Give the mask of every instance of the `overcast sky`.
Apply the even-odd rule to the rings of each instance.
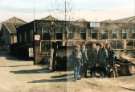
[[[134,16],[135,14],[135,0],[67,0],[68,13],[69,17],[67,18],[76,20],[77,19],[83,18],[87,20],[93,20],[93,21],[97,20],[97,21],[109,19],[116,19],[126,17]],[[21,18],[26,21],[30,21],[34,19],[34,8],[35,10],[35,18],[38,19],[45,17],[48,15],[52,15],[60,19],[63,19],[64,17],[64,0],[0,0],[0,21],[2,21],[14,16]]]

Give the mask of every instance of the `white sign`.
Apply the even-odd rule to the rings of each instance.
[[[34,36],[34,40],[38,40],[36,41],[40,40],[40,35],[38,34]]]
[[[34,51],[33,53],[33,48],[29,48],[29,57],[34,57],[34,53],[33,55]]]

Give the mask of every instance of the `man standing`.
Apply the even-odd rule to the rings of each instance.
[[[80,45],[76,45],[78,46],[75,46],[75,48],[73,52],[74,58],[74,76],[75,80],[80,80],[81,78],[81,73],[80,75],[81,71],[80,73],[81,69],[82,61],[81,62],[82,56],[82,54],[80,49]]]
[[[87,50],[85,46],[85,42],[84,45],[83,43],[81,49],[82,57],[82,61],[81,74],[83,76],[86,78],[87,76],[87,66],[88,68],[87,63],[88,62],[87,55]]]
[[[100,48],[98,52],[98,58],[97,56],[98,61],[97,59],[98,63],[98,67],[101,69],[99,69],[102,77],[105,77],[107,74],[107,69],[106,71],[107,64],[108,54],[106,49],[103,43],[101,43],[100,46]]]
[[[111,47],[110,44],[109,45],[107,42],[106,47],[108,54],[108,60],[107,58],[108,63],[107,70],[108,72],[108,76],[111,77],[111,72],[112,72],[114,77],[117,77],[118,76],[117,67],[114,65],[116,64],[115,60],[115,56],[114,52]]]
[[[89,47],[87,52],[88,60],[88,65],[90,70],[90,74],[91,76],[95,76],[95,71],[97,59],[97,52],[96,47],[96,43],[92,43],[88,45],[90,46]]]

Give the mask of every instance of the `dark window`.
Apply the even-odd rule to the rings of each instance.
[[[96,30],[92,30],[91,33],[91,38],[93,39],[97,39],[97,31]]]
[[[57,32],[56,35],[56,39],[58,40],[62,40],[63,36],[61,32]]]
[[[18,37],[18,42],[21,43],[22,41],[21,33],[19,31],[17,35]]]
[[[117,39],[117,31],[112,31],[112,39]]]
[[[50,40],[51,36],[50,38],[50,33],[48,32],[44,32],[43,35],[43,40]]]
[[[50,42],[48,41],[44,41],[46,42],[41,42],[41,52],[44,52],[49,51],[51,46],[50,47]]]
[[[127,39],[128,35],[128,32],[126,30],[122,30],[122,39]]]
[[[81,39],[85,40],[86,38],[86,33],[83,29],[80,33],[80,35]]]
[[[132,30],[132,38],[135,39],[135,30]]]
[[[132,40],[127,40],[127,44],[125,45],[127,45],[127,49],[133,49],[134,45],[134,41]]]
[[[102,31],[101,34],[101,39],[108,39],[108,32],[104,31]]]
[[[30,32],[30,40],[32,43],[33,39],[33,34],[34,36],[33,31],[32,29]]]

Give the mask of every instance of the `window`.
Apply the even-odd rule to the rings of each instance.
[[[127,40],[127,41],[126,45],[127,49],[133,49],[134,45],[134,41],[132,40]]]
[[[34,30],[30,30],[30,42],[34,41],[33,40],[33,34],[34,36],[33,31]]]
[[[95,30],[91,30],[91,38],[93,39],[97,39],[97,31]]]
[[[46,32],[43,33],[43,40],[50,40],[51,39],[50,34],[50,33],[46,31]]]
[[[28,41],[27,37],[28,39],[27,32],[28,31],[24,31],[24,39],[23,37],[24,41],[24,42],[28,42]]]
[[[20,32],[18,34],[18,39],[19,37],[18,42],[21,43],[22,41],[22,36]]]
[[[51,46],[49,41],[44,41],[46,42],[41,42],[41,52],[44,52],[49,51]]]
[[[128,34],[127,30],[122,30],[122,39],[127,39],[128,35]]]
[[[101,39],[108,39],[108,32],[104,31],[102,31],[101,34]]]
[[[56,32],[56,39],[58,40],[62,40],[63,39],[63,35],[62,32]]]
[[[74,34],[71,30],[68,34],[68,38],[71,39],[75,38],[74,37]]]
[[[111,47],[114,49],[123,49],[124,47],[123,48],[124,45],[122,41],[120,40],[112,40],[111,42],[110,40]]]
[[[132,32],[132,38],[135,39],[135,29],[133,29]]]
[[[113,30],[112,33],[112,39],[117,39],[117,31]]]
[[[100,23],[96,22],[90,22],[90,27],[95,28],[96,27],[100,27]]]
[[[86,39],[86,31],[85,30],[81,30],[80,33],[80,38],[84,40]]]

